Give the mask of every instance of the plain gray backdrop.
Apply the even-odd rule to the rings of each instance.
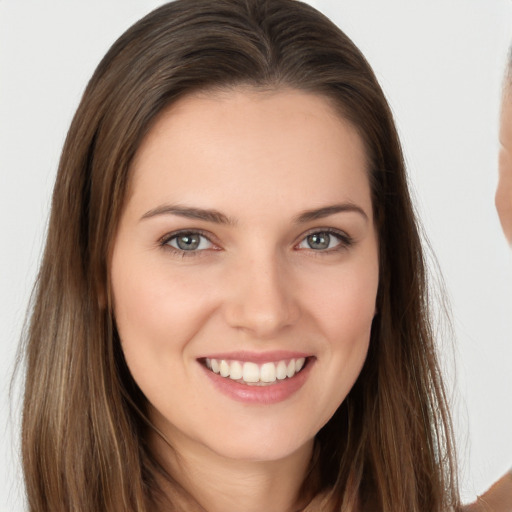
[[[501,233],[493,202],[497,171],[499,97],[506,52],[512,36],[512,1],[504,0],[314,0],[309,2],[326,14],[352,38],[372,64],[392,106],[403,142],[417,208],[441,270],[452,310],[455,344],[439,343],[452,395],[456,433],[459,446],[461,491],[467,501],[482,491],[512,465],[512,254]],[[0,249],[0,511],[20,512],[24,509],[18,450],[20,387],[9,397],[9,384],[28,299],[41,254],[53,182],[64,137],[87,80],[110,45],[130,25],[162,1],[137,0],[0,0],[0,222],[2,238]]]

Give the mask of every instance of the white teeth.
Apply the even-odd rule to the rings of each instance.
[[[242,366],[239,361],[233,361],[230,366],[229,375],[229,377],[233,380],[238,380],[242,378],[243,374],[245,374],[245,363],[243,369]]]
[[[245,362],[243,366],[243,377],[244,382],[253,383],[259,382],[260,378],[260,373],[259,366],[255,363],[249,362]]]
[[[277,366],[276,371],[276,375],[277,379],[282,380],[284,380],[286,377],[287,366],[285,362],[284,361],[280,361]]]
[[[220,375],[223,377],[228,377],[230,373],[230,367],[226,360],[221,360],[220,363],[219,367],[220,369]]]
[[[243,362],[235,360],[231,361],[206,358],[205,363],[206,367],[215,373],[219,374],[223,377],[228,377],[233,380],[240,381],[250,384],[257,384],[261,385],[274,383],[277,380],[282,380],[292,377],[301,370],[304,366],[306,359],[302,357],[297,359],[283,360],[276,362],[269,362],[259,365],[253,362]]]
[[[295,362],[294,360],[290,360],[290,361],[288,364],[286,374],[288,378],[293,377],[293,376],[295,373]]]
[[[210,360],[210,367],[213,372],[218,373],[220,372],[219,362],[217,360],[213,359],[214,360]],[[297,367],[297,363],[296,361],[296,365]],[[208,359],[207,360],[208,362]]]
[[[265,363],[261,366],[260,373],[260,380],[263,382],[269,383],[271,382],[275,382],[276,378],[276,368],[274,363]]]

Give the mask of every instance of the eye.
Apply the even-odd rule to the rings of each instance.
[[[326,230],[321,231],[317,231],[309,234],[301,241],[297,247],[300,249],[308,249],[316,251],[323,251],[334,250],[348,247],[351,243],[350,237],[341,233]]]
[[[195,251],[199,251],[212,248],[213,246],[212,242],[205,236],[197,232],[180,232],[169,237],[163,240],[163,245],[167,245],[179,251],[190,252]]]

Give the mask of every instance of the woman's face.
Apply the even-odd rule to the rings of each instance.
[[[289,89],[271,92],[239,89],[185,97],[162,114],[138,150],[133,166],[131,186],[114,245],[111,272],[115,317],[128,368],[149,402],[151,418],[179,452],[189,450],[248,460],[272,460],[283,458],[310,444],[317,431],[328,421],[353,386],[367,354],[378,283],[378,249],[363,142],[351,125],[339,117],[325,98]]]
[[[500,130],[500,139],[501,145],[499,161],[499,180],[496,195],[496,205],[499,215],[502,227],[508,241],[512,246],[512,86],[509,85],[504,92],[501,117]]]

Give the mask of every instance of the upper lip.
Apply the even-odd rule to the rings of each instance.
[[[260,352],[244,351],[237,351],[217,353],[206,354],[198,358],[198,360],[209,358],[207,359],[226,360],[232,360],[244,362],[253,362],[262,364],[268,362],[277,362],[277,361],[294,359],[311,357],[311,353],[296,351],[279,350],[275,351]]]

